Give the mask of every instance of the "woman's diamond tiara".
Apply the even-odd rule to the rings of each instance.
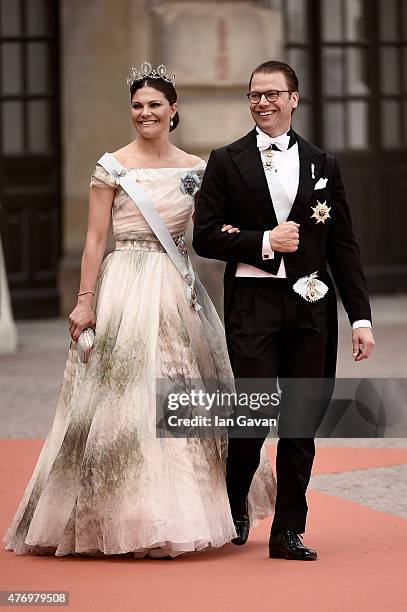
[[[160,78],[170,83],[175,87],[175,74],[171,74],[167,73],[167,68],[162,64],[157,67],[158,68],[153,69],[151,63],[145,61],[138,67],[132,67],[129,77],[126,80],[130,89],[135,81],[141,80],[147,78]]]

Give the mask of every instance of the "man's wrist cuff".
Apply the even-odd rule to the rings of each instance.
[[[372,325],[371,321],[367,320],[356,320],[352,325],[352,329],[354,330],[361,327],[370,328],[372,327]]]
[[[271,247],[269,239],[269,230],[265,231],[263,235],[262,252],[262,259],[264,260],[273,259],[274,257],[274,252],[272,248]]]

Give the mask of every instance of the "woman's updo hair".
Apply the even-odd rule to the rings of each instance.
[[[163,79],[159,78],[150,78],[146,77],[146,78],[134,81],[130,88],[130,94],[131,100],[135,92],[139,89],[145,86],[151,87],[161,92],[165,97],[168,101],[170,105],[174,104],[177,100],[177,94],[174,86],[169,82]],[[179,115],[178,110],[172,118],[173,124],[169,129],[170,132],[174,130],[178,126],[179,122]]]

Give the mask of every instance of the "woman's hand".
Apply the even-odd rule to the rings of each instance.
[[[240,233],[240,230],[232,225],[224,224],[221,231],[223,232],[227,231],[229,233]]]
[[[82,295],[78,300],[78,302],[75,308],[70,314],[68,318],[69,324],[69,332],[73,341],[76,342],[84,329],[89,326],[95,329],[96,323],[96,316],[89,299],[85,300],[81,300]]]

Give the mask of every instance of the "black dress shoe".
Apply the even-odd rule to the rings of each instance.
[[[238,519],[234,519],[234,523],[237,534],[237,537],[231,540],[232,543],[239,546],[243,545],[247,542],[250,530],[250,523],[248,515],[244,515]]]
[[[233,517],[235,528],[237,533],[237,537],[231,540],[232,543],[239,546],[243,545],[247,542],[250,530],[250,524],[248,510],[248,502],[247,497],[243,504],[241,504],[241,512],[237,513],[233,513]]]
[[[317,559],[317,554],[315,550],[306,547],[301,541],[302,536],[293,530],[287,529],[282,531],[276,536],[270,536],[269,545],[269,558],[283,558],[291,560],[313,560]]]

